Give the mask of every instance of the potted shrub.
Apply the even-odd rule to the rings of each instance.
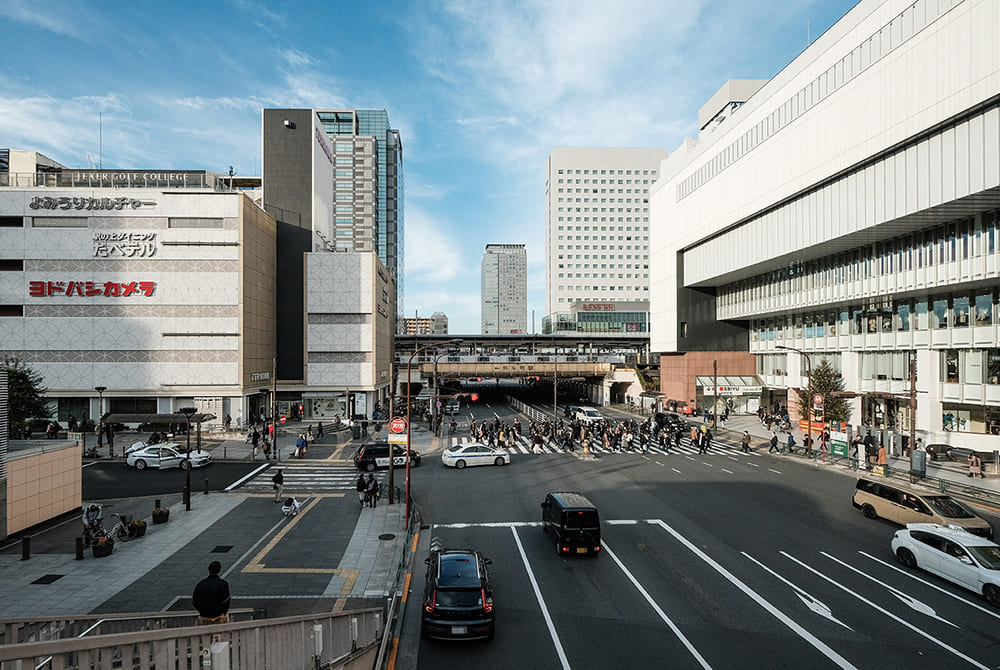
[[[152,520],[154,524],[167,523],[169,516],[169,508],[163,508],[159,506],[159,500],[157,503],[152,512]]]
[[[111,538],[106,536],[102,536],[97,538],[92,545],[93,556],[96,558],[109,556],[113,552],[114,546],[114,540]]]
[[[133,519],[128,526],[128,533],[130,538],[141,537],[145,535],[147,525],[145,521],[141,519]]]

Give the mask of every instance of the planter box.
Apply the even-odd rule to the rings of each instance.
[[[169,508],[155,508],[152,514],[152,520],[154,524],[159,524],[167,522],[169,517]]]
[[[114,541],[109,541],[102,544],[96,544],[92,545],[92,551],[95,558],[110,556],[114,549]]]
[[[143,523],[134,525],[130,524],[129,527],[129,534],[130,538],[142,537],[146,534],[147,524]]]

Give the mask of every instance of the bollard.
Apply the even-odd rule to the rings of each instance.
[[[76,542],[76,560],[84,560],[84,547],[83,538],[79,536],[75,538]]]
[[[208,496],[210,488],[209,483],[209,479],[205,477],[204,482],[204,494]]]
[[[161,499],[155,499],[154,506],[154,508],[160,508],[161,506]]]
[[[30,536],[24,536],[22,539],[22,555],[21,560],[30,560]]]

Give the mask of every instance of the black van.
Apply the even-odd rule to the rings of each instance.
[[[584,496],[577,492],[549,492],[541,505],[543,529],[555,540],[557,553],[562,554],[597,554],[600,550],[600,522],[597,508]]]

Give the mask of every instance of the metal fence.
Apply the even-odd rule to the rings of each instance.
[[[361,663],[369,667],[373,664],[385,626],[383,608],[370,608],[346,613],[295,616],[269,620],[110,634],[0,646],[0,670],[103,670],[120,669],[143,670],[193,670],[197,668],[261,670],[313,670],[317,668],[334,668]]]

